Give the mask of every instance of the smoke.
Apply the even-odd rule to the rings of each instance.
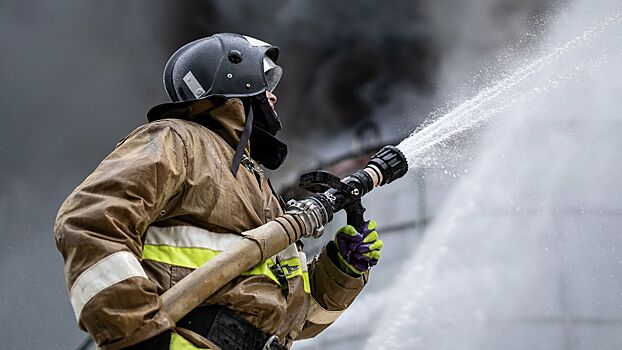
[[[383,141],[389,142],[412,131],[432,110],[445,107],[448,101],[460,99],[461,87],[468,82],[471,86],[486,83],[484,77],[471,77],[472,72],[483,70],[500,50],[513,45],[517,51],[529,47],[543,25],[536,19],[545,12],[554,10],[554,0],[475,0],[461,1],[403,0],[380,3],[370,0],[353,2],[305,1],[286,2],[268,1],[257,3],[236,0],[224,2],[191,1],[191,6],[169,9],[179,30],[170,39],[171,52],[187,41],[216,32],[230,31],[253,35],[279,46],[282,52],[279,62],[285,69],[285,76],[276,92],[279,97],[277,108],[284,123],[283,138],[292,151],[281,173],[289,180],[302,168],[309,168],[310,160],[345,152],[349,146],[351,136],[341,130],[363,125],[371,120],[381,127]]]
[[[413,129],[432,110],[449,98],[456,99],[459,88],[469,77],[471,72],[480,70],[499,48],[510,45],[528,46],[530,39],[527,35],[543,24],[526,20],[551,9],[553,0],[511,0],[463,1],[399,0],[381,4],[371,0],[352,2],[307,1],[283,2],[274,0],[255,2],[236,0],[223,2],[194,0],[181,5],[169,1],[162,5],[165,15],[161,32],[161,42],[168,55],[186,42],[217,32],[238,32],[258,37],[279,46],[282,52],[280,62],[285,68],[285,76],[276,92],[279,96],[278,111],[285,125],[282,138],[300,151],[314,134],[336,137],[341,129],[363,124],[372,118],[392,137],[405,134],[404,129]],[[310,156],[308,151],[298,155],[304,159]],[[290,164],[299,164],[295,154]],[[394,131],[400,123],[403,130]]]
[[[389,104],[393,101],[393,87],[398,86],[426,95],[433,92],[437,61],[437,51],[431,40],[426,18],[421,14],[421,1],[392,1],[391,5],[381,4],[376,1],[336,2],[327,0],[283,2],[271,1],[252,3],[237,0],[224,2],[192,2],[193,6],[182,9],[176,15],[177,21],[186,24],[174,40],[176,45],[195,37],[223,31],[241,32],[258,37],[280,47],[282,53],[279,61],[285,68],[285,76],[276,92],[280,98],[278,108],[286,126],[285,132],[298,138],[304,129],[325,132],[342,128],[369,119],[378,106]]]
[[[522,2],[469,0],[465,1],[426,1],[421,8],[434,36],[439,58],[435,93],[423,102],[428,103],[415,109],[414,104],[422,102],[419,97],[407,91],[395,90],[402,102],[381,107],[377,112],[377,121],[384,123],[394,123],[401,128],[414,115],[408,112],[401,120],[387,120],[385,115],[396,115],[385,111],[414,111],[420,120],[433,109],[449,109],[465,94],[471,93],[503,72],[494,69],[499,60],[505,61],[528,54],[536,43],[541,41],[548,22],[542,19],[559,11],[563,4],[540,1],[526,1]],[[420,280],[412,266],[404,263],[404,259],[416,249],[403,243],[417,233],[410,230],[397,239],[397,245],[385,244],[383,251],[383,260],[373,272],[369,284],[351,308],[316,339],[298,343],[295,349],[340,349],[363,348],[367,338],[375,330],[373,346],[378,347],[412,348],[412,344],[400,342],[400,338],[422,333],[413,328],[411,320],[418,315],[403,313],[401,306],[408,303],[409,294],[430,292],[425,286],[411,283],[404,289],[405,281]],[[412,198],[418,195],[413,182],[394,183],[388,188],[372,195],[379,196],[368,200],[368,214],[380,223],[392,223],[419,219],[413,211]],[[426,208],[434,212],[447,195],[447,190],[461,176],[436,168],[427,173]],[[404,323],[405,327],[399,327],[401,333],[388,333],[387,325]],[[441,338],[459,349],[463,345],[441,334]],[[388,281],[394,281],[401,286],[387,290]],[[469,153],[457,148],[459,158]],[[447,303],[449,308],[461,305],[458,299],[455,304]],[[393,311],[390,315],[382,316],[386,309]],[[438,163],[449,162],[446,158],[441,158]],[[462,285],[457,284],[453,288],[459,291]],[[403,299],[396,300],[395,296],[404,295]],[[423,314],[437,311],[422,310]],[[443,226],[443,220],[439,220],[439,226]],[[462,163],[461,172],[466,169]]]
[[[7,282],[0,285],[0,342],[7,348],[71,349],[81,337],[69,305],[63,279],[61,259],[54,246],[51,231],[56,211],[65,197],[105,156],[119,139],[144,122],[148,108],[167,99],[162,88],[161,73],[168,56],[183,43],[217,32],[241,32],[267,40],[281,47],[285,77],[278,89],[280,114],[285,120],[286,140],[293,144],[314,131],[331,136],[363,120],[375,118],[388,125],[416,123],[474,67],[482,63],[481,58],[525,33],[529,28],[517,28],[509,18],[522,18],[542,6],[547,1],[435,1],[429,0],[380,2],[368,0],[343,2],[315,1],[187,1],[182,4],[174,1],[89,2],[70,0],[61,2],[4,0],[0,4],[0,46],[3,50],[0,68],[3,84],[0,99],[4,122],[0,130],[0,234],[5,241],[0,247],[0,279]],[[483,12],[465,12],[471,5],[480,7]],[[487,45],[489,33],[500,37]],[[468,59],[459,59],[472,50]],[[464,46],[468,31],[470,43]]]
[[[444,101],[448,95],[457,93],[456,89],[476,81],[482,84],[489,83],[483,79],[491,77],[476,76],[491,69],[499,69],[501,62],[513,59],[532,48],[540,40],[550,18],[561,8],[565,1],[526,0],[522,1],[502,0],[469,0],[460,2],[438,1],[426,1],[426,11],[431,19],[439,51],[443,52],[438,78],[439,96]],[[474,86],[468,86],[470,92]]]

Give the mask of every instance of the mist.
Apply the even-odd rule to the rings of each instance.
[[[590,2],[578,0],[560,13],[532,57],[520,57],[510,69],[517,69],[542,57],[551,59],[547,66],[509,88],[507,92],[514,100],[502,94],[467,112],[474,116],[500,109],[483,133],[471,170],[454,187],[420,242],[417,250],[406,257],[398,274],[409,276],[396,282],[386,293],[392,297],[381,312],[380,325],[368,341],[365,349],[422,348],[445,349],[620,349],[620,328],[622,277],[619,272],[620,218],[621,201],[615,193],[620,184],[622,169],[618,150],[622,142],[619,132],[621,103],[618,97],[622,89],[622,52],[619,39],[622,34],[622,8],[617,1]],[[443,162],[443,156],[437,152],[437,162]],[[510,108],[498,109],[510,101]]]
[[[269,1],[258,4],[239,1],[189,1],[182,6],[172,1],[116,1],[89,3],[71,0],[60,2],[6,0],[0,4],[0,43],[2,50],[0,73],[3,82],[0,103],[4,113],[0,136],[0,233],[6,242],[0,246],[0,298],[1,342],[5,348],[72,349],[85,335],[79,331],[67,295],[60,254],[56,251],[52,237],[53,220],[62,201],[113,148],[117,141],[144,122],[147,109],[167,100],[161,81],[162,68],[171,53],[182,44],[215,32],[239,32],[258,37],[279,46],[285,75],[279,89],[279,114],[284,119],[284,139],[293,150],[284,170],[294,172],[310,166],[310,153],[335,155],[349,149],[353,127],[367,120],[381,121],[384,140],[408,134],[434,109],[460,94],[460,85],[495,57],[494,53],[512,44],[523,50],[539,40],[538,34],[521,44],[526,34],[545,29],[541,23],[527,21],[540,13],[557,10],[555,1],[392,1],[388,7],[373,1],[346,2],[310,1],[287,2]]]

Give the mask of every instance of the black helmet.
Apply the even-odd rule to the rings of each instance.
[[[265,92],[274,90],[280,80],[282,73],[281,67],[276,64],[279,54],[278,48],[260,40],[247,36],[230,33],[220,33],[191,42],[178,49],[169,59],[164,69],[163,80],[166,91],[173,103],[163,104],[153,107],[148,114],[149,122],[163,117],[164,112],[173,108],[179,104],[187,104],[200,99],[215,97],[226,98],[242,98],[249,108],[244,129],[235,153],[231,170],[235,176],[242,158],[244,150],[249,139],[253,145],[250,156],[269,169],[276,169],[282,164],[287,154],[287,146],[274,137],[281,128],[281,123],[268,101]]]
[[[266,91],[272,91],[279,82],[282,72],[281,68],[275,63],[278,58],[279,52],[278,48],[255,38],[231,33],[220,33],[188,43],[176,51],[167,62],[164,72],[163,80],[168,95],[174,102],[191,100],[214,96],[221,96],[226,98],[255,96]]]

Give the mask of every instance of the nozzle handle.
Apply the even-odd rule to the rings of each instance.
[[[343,208],[346,212],[347,216],[347,224],[352,226],[358,229],[363,225],[365,221],[364,216],[364,212],[367,210],[363,206],[360,199],[356,200],[349,205]]]

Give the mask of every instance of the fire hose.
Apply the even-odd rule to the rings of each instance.
[[[347,224],[359,227],[364,222],[365,209],[361,202],[361,198],[375,188],[389,183],[405,175],[408,170],[407,159],[396,146],[385,146],[373,156],[365,167],[342,179],[323,171],[311,172],[300,177],[300,187],[314,193],[304,200],[290,200],[285,214],[259,227],[242,233],[244,239],[199,267],[161,295],[163,312],[176,322],[180,320],[188,313],[221,288],[245,271],[275,255],[303,237],[319,238],[323,232],[323,226],[332,220],[333,214],[343,209],[347,212]],[[87,349],[93,341],[88,338],[80,345],[79,349]]]
[[[326,172],[318,171],[303,175],[300,180],[300,187],[315,193],[308,198],[298,201],[290,201],[285,214],[259,227],[242,233],[245,239],[213,258],[178,282],[161,296],[163,303],[162,310],[176,322],[218,290],[244,272],[281,251],[304,236],[318,238],[323,231],[323,225],[331,221],[334,213],[342,209],[346,211],[348,224],[358,227],[364,222],[363,216],[365,209],[361,202],[361,198],[375,188],[390,183],[406,174],[408,167],[407,160],[396,146],[385,146],[373,156],[364,168],[342,179]]]

